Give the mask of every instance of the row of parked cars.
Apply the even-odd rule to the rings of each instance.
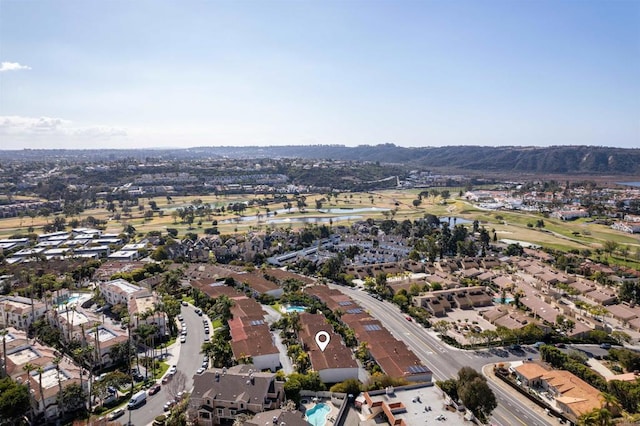
[[[156,383],[150,387],[147,391],[142,390],[134,394],[127,405],[128,409],[134,409],[146,403],[147,396],[153,396],[161,390],[161,384],[167,384],[177,372],[177,365],[172,365],[162,379],[161,383]],[[187,336],[187,326],[185,321],[183,315],[178,315],[178,319],[181,323],[180,343],[185,343]],[[180,401],[184,397],[184,392],[180,392],[175,398],[164,404],[163,411],[168,411]],[[107,417],[107,421],[112,421],[122,416],[125,412],[125,408],[119,408],[111,412]],[[135,381],[142,381],[144,378],[137,369],[133,369],[131,373],[134,377]],[[200,375],[208,366],[208,357],[205,356],[202,363],[202,367],[197,371]],[[204,333],[208,336],[204,339],[208,340],[209,326],[207,320],[203,318]],[[200,309],[196,309],[196,313],[200,316],[204,315]],[[97,378],[97,380],[102,380],[106,374]],[[182,306],[188,306],[187,302],[183,301]]]
[[[187,334],[187,326],[183,316],[182,315],[178,315],[178,319],[181,323],[181,328],[180,341],[181,343],[185,343],[186,342]]]

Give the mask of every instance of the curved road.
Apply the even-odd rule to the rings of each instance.
[[[481,372],[483,366],[487,364],[512,360],[519,360],[529,357],[530,353],[510,354],[504,357],[497,356],[487,351],[466,351],[446,346],[436,337],[427,332],[423,327],[416,323],[407,321],[405,317],[395,305],[375,299],[365,292],[347,287],[333,286],[346,294],[368,311],[371,315],[381,321],[394,336],[405,343],[433,372],[434,379],[443,380],[456,376],[459,369],[464,366],[470,366]],[[495,393],[498,404],[492,415],[492,424],[504,426],[514,425],[537,426],[548,426],[556,423],[550,423],[549,418],[540,415],[509,393],[489,380],[489,384]]]
[[[180,390],[190,390],[193,385],[193,377],[197,370],[202,365],[203,356],[200,352],[205,335],[202,321],[206,316],[201,317],[196,314],[194,306],[182,306],[181,311],[187,326],[188,333],[186,343],[180,344],[178,360],[172,359],[171,354],[167,362],[171,365],[177,365],[177,370],[186,376],[186,383],[184,389],[178,389],[176,392]],[[157,394],[148,396],[146,404],[137,409],[130,411],[131,415],[131,423],[136,426],[143,426],[151,424],[156,416],[164,414],[163,407],[166,402],[173,399],[168,390],[171,385],[171,380],[166,385],[162,385],[161,389]],[[128,419],[129,410],[122,419]]]

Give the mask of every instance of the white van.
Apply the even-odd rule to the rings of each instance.
[[[134,409],[146,402],[147,395],[146,391],[142,390],[132,396],[132,397],[128,404],[128,408],[130,409]]]

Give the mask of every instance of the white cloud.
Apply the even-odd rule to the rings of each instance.
[[[15,62],[4,62],[0,63],[0,72],[11,71],[27,70],[31,70],[31,67]]]
[[[127,137],[127,133],[125,129],[108,126],[77,126],[71,121],[59,118],[45,117],[0,116],[0,134],[12,139],[15,141],[19,140],[25,142],[38,142],[44,139],[54,142],[71,143],[85,142],[99,140],[109,140]]]

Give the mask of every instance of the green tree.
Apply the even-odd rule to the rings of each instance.
[[[603,408],[607,409],[611,413],[618,413],[622,407],[616,396],[610,393],[606,392],[601,392],[599,397],[601,402],[602,402]]]
[[[497,406],[497,402],[494,393],[488,385],[486,379],[482,374],[470,367],[463,367],[458,371],[457,390],[460,399],[468,409],[472,411],[475,416],[482,421],[490,417],[491,413]]]
[[[295,377],[289,377],[284,385],[284,389],[286,398],[293,401],[297,404],[300,402],[300,392],[302,389],[302,385],[299,380]]]
[[[64,388],[60,399],[62,404],[65,408],[65,412],[75,412],[84,410],[84,405],[85,397],[84,392],[78,383],[71,383]]]
[[[460,384],[458,391],[461,400],[468,409],[472,411],[477,418],[484,420],[490,417],[491,413],[497,406],[497,402],[494,393],[488,385],[484,377],[476,377],[470,381]]]
[[[0,380],[0,424],[11,425],[20,424],[20,419],[24,417],[29,411],[31,406],[28,388],[26,385],[16,383],[10,377],[6,377]]]
[[[123,232],[129,236],[129,238],[133,238],[134,237],[136,233],[136,229],[133,225],[129,224],[128,224],[124,226],[123,231]]]
[[[356,379],[348,379],[344,381],[333,385],[330,389],[331,392],[337,392],[349,394],[356,396],[360,393],[361,389],[361,383]]]
[[[394,304],[398,305],[400,308],[404,310],[408,305],[409,304],[409,300],[406,294],[397,293],[393,298],[392,300]]]
[[[446,393],[452,400],[457,401],[459,400],[458,391],[458,381],[453,378],[442,381],[436,381],[436,385]]]
[[[613,425],[611,412],[605,408],[594,408],[594,409],[582,415],[578,418],[578,426],[608,426]]]
[[[151,255],[151,258],[156,261],[160,261],[168,259],[168,254],[166,250],[165,246],[158,246],[153,252]]]
[[[618,247],[618,243],[615,241],[610,240],[606,240],[603,244],[603,249],[609,256],[610,257],[612,256],[613,252],[615,252]]]
[[[448,321],[444,320],[439,320],[433,324],[433,327],[435,331],[441,334],[446,334],[449,329],[450,331],[451,325]]]

